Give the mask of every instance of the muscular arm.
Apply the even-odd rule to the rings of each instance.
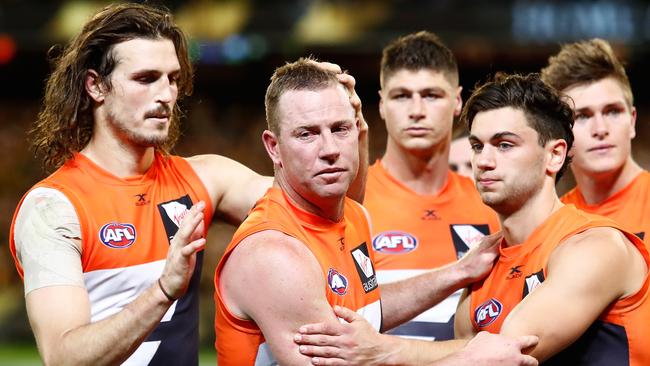
[[[417,315],[443,300],[454,292],[481,278],[489,272],[498,253],[498,243],[501,234],[495,234],[483,238],[480,244],[473,248],[458,261],[452,264],[432,270],[418,276],[381,286],[382,295],[383,325],[383,330],[388,330],[411,319]]]
[[[539,345],[530,353],[542,361],[559,352],[576,340],[599,316],[610,304],[618,299],[636,292],[640,288],[647,273],[647,268],[641,256],[629,241],[618,231],[611,228],[594,228],[570,238],[553,252],[548,264],[547,279],[521,302],[509,315],[504,322],[501,333],[507,335],[533,334],[539,336]]]
[[[468,289],[465,289],[462,294],[458,305],[454,319],[454,330],[455,338],[460,339],[467,339],[473,337],[476,333],[472,325],[469,311],[470,307],[470,302],[471,298]]]
[[[324,278],[317,260],[304,244],[296,239],[278,231],[267,230],[252,235],[244,239],[231,254],[224,266],[220,275],[219,289],[226,305],[233,314],[241,318],[254,320],[262,331],[276,360],[283,365],[309,365],[309,358],[298,353],[298,347],[293,340],[294,335],[302,324],[312,322],[336,323],[337,321],[326,298]]]
[[[148,289],[122,310],[106,319],[94,323],[90,323],[90,304],[86,288],[71,283],[61,282],[51,282],[28,292],[26,296],[27,312],[43,362],[48,365],[92,365],[117,364],[128,358],[148,334],[153,330],[172,303],[162,292],[157,283]],[[172,296],[180,296],[185,290],[193,265],[194,253],[204,245],[204,239],[198,239],[198,232],[202,233],[203,208],[197,207],[190,211],[171,244],[168,259],[161,279]],[[21,249],[20,257],[27,261],[41,262],[48,267],[47,259],[34,260],[31,256],[38,255],[29,248],[48,246],[37,243],[24,242],[20,236],[21,230],[16,231],[16,241]],[[32,212],[32,215],[20,216],[20,227],[29,227],[29,222],[38,221],[40,212]],[[32,265],[24,267],[26,279],[34,276],[30,272],[38,270],[37,266]],[[80,256],[71,278],[81,278]],[[49,270],[56,272],[57,263],[49,263]],[[69,270],[64,273],[70,274]]]

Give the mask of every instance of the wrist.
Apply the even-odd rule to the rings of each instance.
[[[178,299],[171,295],[162,283],[161,278],[159,278],[157,282],[159,290],[163,295],[168,302],[172,303]]]

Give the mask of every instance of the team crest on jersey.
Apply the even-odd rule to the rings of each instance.
[[[163,222],[168,239],[171,241],[178,229],[182,220],[189,212],[189,210],[193,205],[192,201],[188,194],[173,200],[161,203],[157,205]]]
[[[369,255],[367,244],[365,242],[352,250],[351,253],[365,293],[367,293],[377,288],[378,284],[374,269],[374,267]]]
[[[389,254],[402,254],[410,252],[417,249],[418,241],[416,237],[410,233],[398,231],[389,231],[378,234],[373,240],[373,247],[376,251]]]
[[[102,243],[110,248],[121,249],[131,247],[136,239],[136,231],[134,225],[127,223],[119,223],[114,222],[103,225],[99,232],[99,238]]]
[[[545,280],[544,271],[540,269],[539,271],[530,275],[525,278],[525,282],[522,297],[522,299],[535,290]]]
[[[343,274],[332,268],[330,268],[328,272],[327,280],[330,288],[335,294],[342,296],[347,293],[348,285],[348,280]]]
[[[450,230],[453,243],[457,254],[457,258],[461,258],[468,250],[479,243],[483,237],[489,234],[489,226],[486,224],[481,224],[477,225],[473,224],[450,224]]]
[[[502,311],[503,307],[501,303],[497,300],[493,298],[483,303],[477,307],[474,313],[474,318],[475,322],[479,328],[487,326],[492,323],[498,318]]]

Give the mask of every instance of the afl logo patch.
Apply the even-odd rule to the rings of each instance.
[[[389,231],[378,234],[373,240],[373,247],[376,251],[389,254],[400,254],[407,253],[416,249],[418,244],[416,237],[409,233],[398,231]]]
[[[335,294],[342,296],[346,294],[348,287],[348,279],[344,275],[340,273],[336,270],[331,267],[328,272],[327,281],[330,288]]]
[[[501,303],[497,299],[492,298],[477,307],[474,313],[474,320],[478,327],[485,327],[494,322],[499,316],[503,308]]]
[[[107,223],[100,229],[99,236],[100,241],[105,245],[111,248],[121,249],[130,247],[136,241],[136,231],[134,225],[126,223]]]

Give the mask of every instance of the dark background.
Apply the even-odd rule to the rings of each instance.
[[[539,71],[550,55],[557,52],[561,43],[594,37],[609,39],[619,56],[626,62],[639,114],[634,150],[635,157],[645,169],[650,165],[648,115],[650,92],[647,65],[650,61],[650,4],[645,1],[324,1],[295,0],[271,1],[165,1],[191,40],[191,49],[196,68],[194,94],[184,102],[183,136],[176,149],[177,154],[217,153],[233,158],[264,174],[272,174],[272,167],[259,139],[265,126],[263,99],[268,80],[275,67],[309,54],[339,64],[357,78],[357,92],[364,102],[364,112],[371,129],[371,160],[382,155],[385,141],[385,129],[377,111],[379,82],[378,77],[381,48],[393,38],[414,31],[429,30],[438,34],[457,56],[464,99],[468,97],[474,85],[497,71],[525,73]],[[39,110],[44,83],[48,73],[47,51],[53,44],[64,44],[90,15],[106,3],[99,1],[22,1],[0,0],[0,142],[4,156],[0,163],[0,343],[34,343],[25,314],[21,282],[16,273],[8,248],[8,233],[12,214],[22,194],[45,174],[29,149],[26,132]],[[202,341],[207,347],[213,343],[212,277],[214,268],[233,229],[216,219],[209,240],[203,276]],[[570,175],[559,184],[561,193],[573,184]]]

